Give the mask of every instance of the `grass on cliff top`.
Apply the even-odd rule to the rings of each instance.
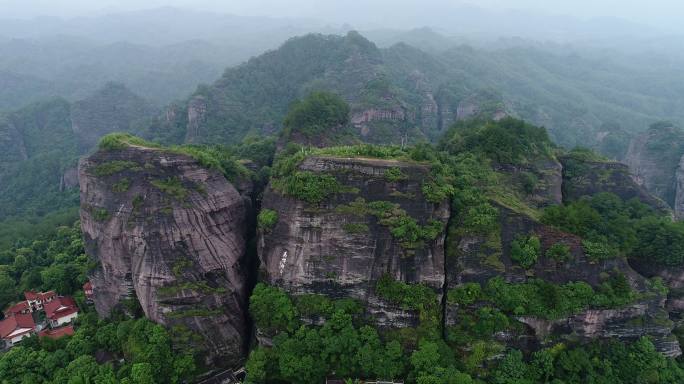
[[[427,201],[434,203],[439,203],[452,196],[454,191],[450,181],[450,170],[442,160],[436,149],[428,144],[421,144],[405,149],[395,146],[383,146],[367,144],[321,148],[302,147],[292,143],[277,157],[273,166],[272,179],[274,188],[281,192],[312,203],[320,202],[330,195],[337,193],[345,193],[344,188],[330,175],[299,170],[300,164],[307,158],[313,156],[325,156],[345,158],[367,158],[383,160],[392,160],[429,166],[430,172],[423,181],[422,192]],[[408,178],[397,167],[389,169],[391,182],[396,182]],[[395,174],[392,179],[392,172],[397,173],[397,169],[400,174]]]
[[[590,149],[581,147],[575,147],[564,156],[570,157],[576,160],[587,162],[614,162],[606,157],[601,155],[594,151]]]
[[[403,150],[397,146],[383,146],[368,144],[364,144],[321,148],[309,147],[303,147],[296,144],[290,144],[275,160],[273,168],[273,177],[283,177],[295,173],[299,165],[307,158],[313,156],[323,156],[357,158],[368,158],[390,160],[413,161],[409,156],[408,152]]]
[[[170,153],[185,155],[190,157],[197,161],[202,167],[217,170],[223,174],[228,180],[233,181],[240,178],[249,178],[252,173],[229,152],[226,148],[217,146],[208,146],[190,145],[165,147],[159,144],[147,141],[141,138],[125,133],[112,133],[103,137],[100,141],[98,148],[105,151],[120,150],[130,147],[139,147],[158,150]]]

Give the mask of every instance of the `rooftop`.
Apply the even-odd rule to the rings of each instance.
[[[12,337],[24,333],[31,331],[35,328],[35,323],[31,314],[17,314],[12,316],[11,316],[0,322],[0,337],[5,338]]]
[[[74,335],[74,329],[72,325],[67,326],[54,329],[47,329],[40,332],[39,335],[40,338],[47,337],[53,339],[57,339],[65,336],[69,336]]]
[[[51,291],[46,292],[42,292],[28,291],[24,293],[26,300],[31,301],[39,300],[42,302],[51,297],[55,297],[57,295],[56,292],[51,290]]]
[[[13,315],[17,314],[21,314],[22,312],[29,311],[29,306],[27,302],[26,301],[22,301],[10,307],[4,312],[6,317],[10,317]]]
[[[53,320],[70,315],[79,311],[73,298],[69,297],[58,297],[53,300],[44,304],[45,313],[47,318]]]

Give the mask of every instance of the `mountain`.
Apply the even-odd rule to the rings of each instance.
[[[494,121],[460,121],[443,134],[438,145],[390,146],[363,144],[314,148],[293,143],[277,151],[265,185],[255,184],[257,164],[230,151],[196,145],[165,147],[123,133],[108,135],[80,165],[81,215],[87,253],[97,266],[89,271],[97,313],[112,322],[130,312],[131,302],[139,302],[146,317],[182,335],[193,333],[187,341],[209,367],[236,367],[244,361],[249,381],[315,383],[331,376],[445,382],[441,378],[472,382],[473,376],[486,383],[568,380],[578,374],[601,383],[615,374],[607,367],[651,361],[648,375],[684,378],[684,369],[673,359],[680,356],[680,295],[667,289],[682,286],[684,223],[672,223],[669,209],[632,180],[626,165],[608,160],[587,149],[566,151],[552,144],[545,129],[509,117]],[[316,94],[324,100],[307,99],[289,107],[287,128],[303,109],[320,132],[340,125],[339,108],[317,107],[337,105],[340,101]],[[245,323],[248,318],[254,321],[254,342],[248,354]],[[574,356],[588,361],[565,369]],[[619,373],[618,383],[632,382],[627,373]],[[225,172],[240,165],[251,165],[239,172]],[[537,370],[542,355],[547,368]],[[300,125],[300,133],[311,127]]]
[[[197,84],[211,82],[218,78],[226,66],[235,65],[272,46],[255,44],[251,46],[245,43],[240,45],[202,40],[190,40],[163,46],[153,46],[127,42],[100,43],[84,38],[58,36],[39,39],[12,39],[0,43],[0,98],[0,110],[10,110],[52,96],[60,96],[72,101],[84,98],[111,81],[122,83],[135,92],[158,105],[164,105],[174,100],[184,98],[196,88]]]
[[[0,110],[17,108],[42,99],[48,98],[55,95],[54,87],[50,82],[35,76],[19,74],[7,71],[0,71],[0,106]]]
[[[551,49],[525,44],[508,44],[504,49],[488,50],[459,45],[440,52],[427,53],[405,43],[396,44],[388,48],[379,48],[354,31],[344,37],[312,35],[291,39],[280,47],[234,68],[229,68],[219,80],[210,86],[201,86],[184,105],[173,106],[169,130],[177,132],[189,142],[222,142],[233,143],[248,134],[270,134],[279,131],[287,106],[315,89],[336,92],[350,103],[352,124],[361,140],[373,143],[432,140],[454,121],[479,115],[496,116],[513,115],[546,127],[556,142],[567,147],[579,145],[596,147],[616,158],[622,158],[626,152],[629,138],[655,121],[666,119],[680,122],[684,116],[674,106],[681,103],[679,90],[684,79],[668,70],[650,74],[646,64],[625,65],[622,60],[612,60],[593,51]]]
[[[252,39],[249,43],[254,43],[256,35],[260,39],[278,42],[285,31],[299,31],[287,36],[308,31],[313,27],[321,27],[320,23],[313,20],[241,16],[170,7],[159,7],[134,11],[116,12],[95,16],[70,18],[44,17],[29,19],[13,19],[3,18],[0,24],[0,35],[9,38],[38,38],[63,35],[68,36],[85,37],[101,43],[112,43],[126,41],[155,46],[170,45],[190,40],[229,40]]]
[[[94,147],[102,136],[112,132],[127,132],[142,124],[142,120],[156,116],[157,110],[146,100],[127,89],[124,85],[116,83],[108,83],[101,89],[87,98],[73,103],[71,109],[71,129],[78,138],[81,150],[84,152]]]
[[[563,51],[562,47],[530,45],[523,41],[509,41],[499,49],[487,50],[466,46],[458,46],[426,52],[403,42],[381,49],[355,31],[344,36],[311,35],[290,39],[280,47],[226,70],[221,78],[211,85],[201,86],[186,100],[170,104],[159,119],[153,105],[118,86],[108,85],[102,91],[70,106],[70,124],[78,136],[80,153],[92,147],[103,134],[118,130],[136,132],[147,138],[170,144],[195,143],[237,144],[245,137],[279,134],[289,105],[315,91],[330,91],[342,97],[351,106],[347,126],[334,135],[344,134],[344,143],[363,142],[398,145],[437,140],[452,123],[465,119],[515,116],[546,127],[555,142],[569,148],[579,145],[593,147],[616,159],[624,158],[631,139],[649,125],[660,120],[682,121],[678,89],[684,85],[664,62],[652,76],[643,69],[654,62],[643,57],[627,66],[622,57],[611,60],[593,51],[571,50]],[[9,144],[2,165],[24,157],[21,145]],[[19,136],[16,128],[6,125],[2,139],[13,144]],[[416,36],[432,36],[435,32],[423,29]],[[660,194],[670,205],[675,199]],[[336,144],[326,139],[326,145]]]
[[[79,157],[93,148],[101,136],[114,131],[140,132],[143,120],[155,117],[157,112],[148,102],[133,93],[120,84],[110,83],[84,100],[72,103],[60,98],[39,102],[3,115],[0,123],[0,218],[40,216],[65,208],[74,208],[78,202],[77,185],[76,164]]]

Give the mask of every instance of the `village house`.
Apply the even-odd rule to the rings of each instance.
[[[68,325],[78,316],[78,307],[72,297],[59,297],[55,291],[41,292],[27,291],[24,295],[26,300],[15,304],[4,311],[5,319],[0,322],[0,336],[6,347],[12,347],[22,339],[38,332],[39,337],[57,338],[73,334],[74,330],[72,325]],[[41,318],[33,314],[44,311],[47,324],[43,323],[37,325],[35,319]]]
[[[44,310],[50,326],[54,328],[69,323],[78,316],[78,308],[74,300],[69,297],[57,297],[44,304]]]
[[[6,318],[19,314],[28,314],[32,312],[30,306],[26,301],[22,301],[12,306],[5,311],[4,314]]]
[[[6,346],[11,347],[23,339],[23,338],[31,336],[35,331],[36,325],[31,314],[15,314],[0,322],[0,337],[4,341]]]
[[[47,337],[53,339],[58,339],[65,336],[71,336],[75,334],[74,330],[73,325],[66,326],[54,329],[45,329],[38,333],[38,336],[41,338]]]
[[[29,291],[24,294],[27,302],[31,309],[31,312],[38,310],[43,310],[45,304],[50,302],[56,298],[57,296],[56,292],[52,291],[44,292],[37,292]]]

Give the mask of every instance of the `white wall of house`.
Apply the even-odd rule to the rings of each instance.
[[[73,314],[63,317],[58,318],[55,320],[51,321],[53,327],[56,327],[69,323],[78,316],[78,313],[73,313]]]
[[[31,333],[32,332],[28,332],[28,329],[22,329],[18,335],[12,336],[9,340],[9,345],[13,345],[19,342],[24,338],[30,337]],[[21,333],[21,332],[25,332],[26,333]]]

